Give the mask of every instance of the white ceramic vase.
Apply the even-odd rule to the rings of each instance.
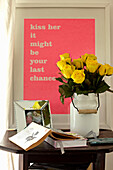
[[[74,94],[73,98],[73,102],[75,106],[75,107],[73,105],[71,101],[70,108],[70,130],[73,132],[75,132],[83,136],[84,136],[90,132],[91,131],[95,132],[96,136],[100,135],[99,134],[99,111],[98,109],[97,113],[84,114],[79,114],[79,112],[74,108],[76,107],[79,109],[77,110],[92,109],[97,109],[98,105],[98,101],[96,95],[97,94],[91,93],[87,95],[80,95]],[[93,137],[93,135],[92,135],[88,137]]]

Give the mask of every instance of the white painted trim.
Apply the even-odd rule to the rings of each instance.
[[[109,64],[111,64],[110,51],[110,4],[106,4],[108,5],[105,7],[105,37],[106,41],[105,39],[106,43],[106,62]]]
[[[105,8],[105,44],[106,42],[105,47],[105,55],[106,63],[111,64],[110,45],[110,4],[108,4]],[[111,100],[111,95],[108,91],[106,94],[106,122],[105,122],[107,127],[110,127],[110,129],[112,128],[112,124],[111,120],[112,116],[112,109],[111,111],[112,102],[111,104],[112,98]],[[111,79],[109,78],[108,77],[107,81],[110,86],[111,86]]]
[[[33,1],[31,0],[24,0],[22,1],[17,1],[16,3],[16,7],[79,7],[83,8],[85,7],[89,8],[93,7],[98,8],[104,8],[109,5],[107,4],[109,3],[96,3],[98,2],[94,3],[87,3],[89,2],[83,3],[78,3],[71,0],[69,1],[65,1],[65,4],[63,0],[59,1],[55,1],[47,0],[46,1],[38,0]]]
[[[106,41],[105,48],[105,53],[106,63],[111,63],[110,58],[110,7],[109,3],[87,3],[89,2],[83,3],[79,3],[75,2],[72,0],[66,0],[64,4],[64,1],[62,0],[43,0],[17,0],[16,4],[16,8],[20,8],[35,7],[52,7],[64,7],[81,8],[104,8],[105,12],[105,43]],[[69,128],[70,121],[69,120],[69,115],[58,115],[54,114],[53,116],[52,114],[53,123],[55,128],[60,128],[62,129]],[[110,128],[110,130],[112,126],[111,117],[112,119],[111,113],[112,115],[111,104],[111,95],[108,93],[106,93],[106,118],[105,123],[104,123],[99,127],[106,128]],[[111,86],[111,81],[109,78],[108,82]]]

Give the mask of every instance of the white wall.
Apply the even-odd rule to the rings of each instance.
[[[110,50],[111,56],[111,64],[113,67],[113,47],[112,49],[113,43],[113,0],[95,0],[97,1],[91,0],[87,0],[87,2],[94,3],[110,3],[110,36],[111,34],[110,38],[111,38],[110,42],[111,46],[110,44],[111,48],[110,46],[111,52]],[[113,153],[109,153],[111,154],[107,154],[106,157],[107,157],[106,162],[106,170],[112,170],[113,168]],[[73,0],[73,2],[84,3],[86,3],[86,0]],[[110,123],[113,130],[113,114],[110,119],[111,121]],[[16,0],[16,2],[28,2],[31,0]],[[111,86],[113,90],[113,76],[110,78],[112,78],[112,82]],[[53,1],[56,2],[60,2],[60,0],[52,0],[53,3]],[[45,1],[47,4],[47,0],[40,0],[40,2]],[[66,1],[69,2],[69,0],[61,0],[65,3]],[[32,2],[37,2],[37,0],[32,0]],[[111,110],[113,110],[113,105],[111,105]],[[111,96],[111,97],[113,101],[113,93]],[[39,3],[39,0],[38,1]]]

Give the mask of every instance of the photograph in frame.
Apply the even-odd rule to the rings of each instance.
[[[29,125],[32,122],[34,122],[43,126],[50,128],[52,127],[52,121],[50,108],[50,104],[48,100],[19,100],[14,102],[14,108],[16,120],[17,132],[19,132]],[[39,109],[35,108],[33,108],[33,106],[37,101],[40,106],[40,108]]]

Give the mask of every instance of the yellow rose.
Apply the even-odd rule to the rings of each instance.
[[[102,76],[106,75],[106,69],[105,65],[100,64],[102,65],[99,67],[99,74]]]
[[[73,59],[73,62],[72,62],[76,67],[78,69],[83,68],[83,62],[81,58],[77,58],[79,59]]]
[[[71,76],[74,70],[74,66],[69,65],[67,64],[62,71],[61,71],[64,77],[68,79],[72,77]]]
[[[112,75],[113,73],[113,67],[108,64],[105,64],[106,71],[106,75]]]
[[[39,101],[36,101],[33,106],[34,109],[40,109],[41,107],[38,102]]]
[[[75,66],[71,65],[72,70],[74,71],[75,70]]]
[[[81,60],[85,63],[88,56],[87,52],[86,54],[85,54],[81,56]]]
[[[98,60],[90,60],[92,59],[86,61],[86,68],[89,72],[93,73],[98,69],[99,65],[100,64],[96,61]]]
[[[86,60],[96,60],[98,58],[93,54],[89,54],[85,53],[85,54],[81,56],[82,61],[85,63],[86,63]]]
[[[62,60],[63,61],[59,61],[57,62],[57,66],[58,66],[60,70],[64,70],[62,69],[66,66],[66,62]]]
[[[63,60],[67,58],[70,58],[70,54],[69,53],[65,53],[61,55],[60,56],[61,60]]]
[[[72,75],[71,77],[74,81],[75,83],[80,84],[85,80],[85,77],[84,70],[75,70]]]
[[[71,64],[71,58],[67,58],[65,59],[60,61],[63,61],[67,63]]]
[[[88,60],[97,60],[97,57],[93,54],[88,54],[87,59]]]

